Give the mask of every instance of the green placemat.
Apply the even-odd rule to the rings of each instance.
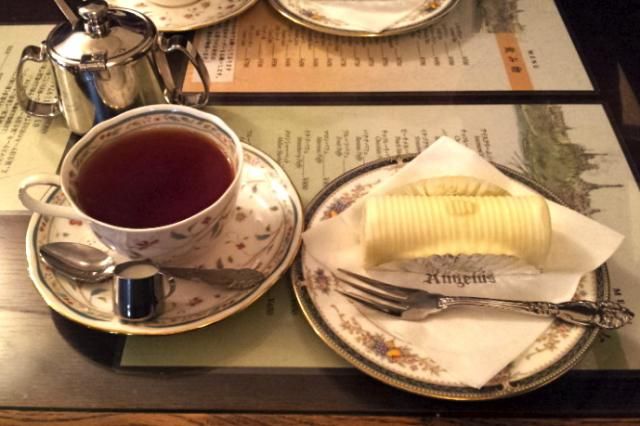
[[[120,365],[127,366],[238,367],[311,367],[315,368],[348,367],[349,365],[331,350],[313,333],[299,309],[288,280],[283,278],[270,291],[245,310],[220,322],[200,330],[173,336],[128,338]]]

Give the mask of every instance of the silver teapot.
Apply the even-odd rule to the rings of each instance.
[[[177,103],[198,107],[206,105],[209,93],[209,76],[203,60],[189,41],[183,44],[182,36],[175,35],[170,38],[158,33],[152,21],[141,13],[123,8],[109,8],[106,2],[98,0],[82,4],[77,10],[79,17],[69,8],[63,11],[69,20],[56,26],[40,46],[27,46],[23,51],[17,70],[17,95],[20,106],[29,114],[44,117],[52,117],[62,113],[71,132],[83,135],[95,124],[132,108],[144,105],[163,103]],[[29,97],[23,83],[23,66],[30,61],[51,63],[57,93],[56,100],[49,102],[40,102]],[[182,52],[195,67],[203,84],[203,92],[186,95],[175,85],[166,54],[174,51]]]

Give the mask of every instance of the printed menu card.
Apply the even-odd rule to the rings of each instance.
[[[381,92],[514,91],[592,91],[592,86],[554,2],[533,0],[462,0],[447,16],[431,25],[410,33],[396,36],[375,38],[359,38],[330,35],[308,29],[288,21],[268,6],[267,2],[260,2],[249,11],[235,19],[198,31],[194,42],[206,62],[211,78],[210,86],[214,94],[218,92]],[[199,91],[200,79],[191,67],[184,84],[187,90]]]
[[[4,214],[8,213],[27,212],[17,198],[17,189],[20,181],[29,175],[39,173],[55,173],[70,135],[62,118],[46,119],[29,116],[20,108],[16,96],[16,72],[22,50],[28,44],[36,45],[43,40],[51,29],[51,25],[32,26],[0,26],[0,212]],[[23,82],[30,96],[41,101],[50,101],[55,95],[55,89],[48,65],[27,62],[23,69],[24,74]],[[45,192],[44,188],[34,188],[29,192],[36,196]]]

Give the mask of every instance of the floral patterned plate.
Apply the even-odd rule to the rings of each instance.
[[[159,31],[170,32],[188,31],[213,25],[238,15],[244,12],[257,2],[257,0],[178,0],[176,6],[165,6],[166,1],[142,0],[107,0],[110,6],[119,7],[136,10],[144,14],[151,19]]]
[[[378,37],[394,35],[409,32],[433,23],[444,16],[453,9],[459,0],[424,0],[424,4],[420,9],[388,28],[378,33],[363,31],[355,28],[347,21],[332,19],[324,15],[313,5],[313,1],[305,0],[269,0],[271,5],[281,14],[292,21],[307,28],[325,33],[344,36],[365,37]]]
[[[233,216],[221,231],[211,235],[210,240],[213,244],[196,248],[185,266],[213,268],[253,268],[265,274],[265,280],[257,287],[249,291],[220,289],[203,283],[176,278],[175,292],[166,299],[164,312],[154,319],[141,323],[122,322],[114,315],[110,280],[97,284],[78,284],[61,276],[42,262],[37,254],[40,246],[49,242],[64,241],[80,242],[109,251],[94,235],[87,224],[80,221],[33,214],[28,228],[26,240],[28,265],[31,278],[46,303],[61,315],[89,327],[115,333],[146,335],[163,335],[184,332],[214,323],[242,310],[258,299],[279,279],[295,258],[300,245],[303,225],[303,211],[298,195],[286,174],[272,159],[254,147],[244,145],[245,161],[240,192]],[[63,205],[67,201],[61,191],[54,189],[48,195],[50,202]],[[117,253],[109,252],[118,261],[128,260]]]
[[[356,306],[337,293],[335,276],[307,254],[303,247],[292,269],[292,278],[295,293],[305,315],[315,331],[331,348],[360,370],[388,384],[414,393],[443,399],[462,400],[485,400],[517,395],[542,386],[559,377],[575,365],[596,338],[598,330],[556,321],[518,358],[480,389],[471,388],[456,381],[424,351],[383,331],[357,310]],[[331,182],[307,207],[306,222],[308,227],[339,214],[359,198],[365,195],[377,184],[394,173],[414,157],[412,155],[376,161],[353,170]],[[574,299],[603,300],[608,298],[609,284],[606,266],[602,267],[582,278]],[[534,182],[504,167],[496,166],[505,174],[530,186],[549,199],[559,202],[558,198]]]

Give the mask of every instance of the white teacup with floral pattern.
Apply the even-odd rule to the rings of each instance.
[[[47,174],[33,175],[22,181],[19,190],[19,198],[26,208],[40,214],[87,221],[98,238],[105,244],[121,254],[131,258],[147,258],[159,261],[166,261],[185,254],[195,246],[198,241],[219,231],[234,208],[239,190],[243,164],[243,150],[237,135],[217,116],[188,107],[175,105],[150,105],[128,111],[95,126],[72,147],[63,160],[60,175]],[[141,228],[116,226],[99,220],[87,214],[79,205],[77,198],[77,177],[80,166],[98,150],[126,134],[151,129],[158,130],[163,128],[182,129],[200,134],[217,147],[228,159],[232,169],[232,182],[217,200],[198,212],[177,222],[155,227]],[[70,205],[66,206],[53,205],[35,198],[28,194],[28,188],[39,185],[60,186]],[[134,164],[135,168],[145,164]]]

